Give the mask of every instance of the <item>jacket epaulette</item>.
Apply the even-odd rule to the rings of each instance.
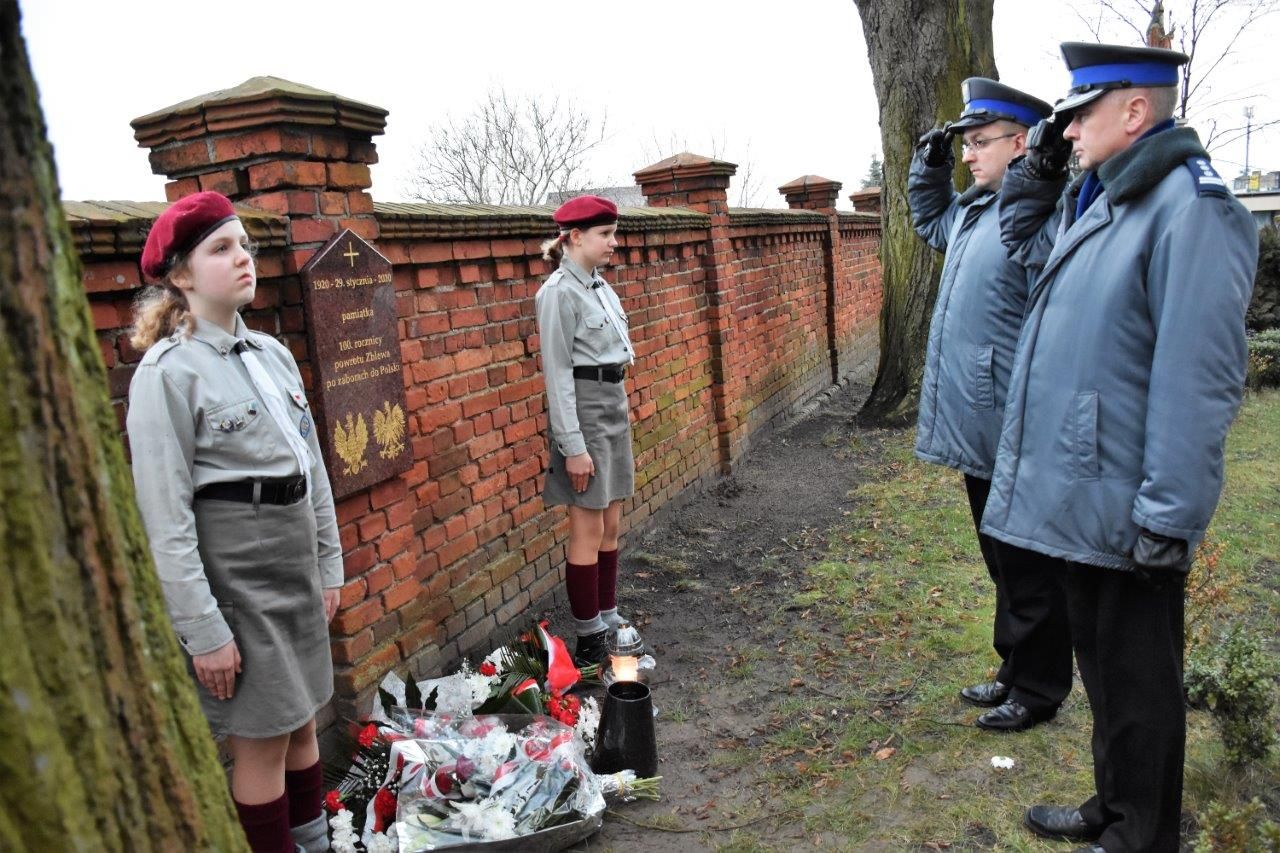
[[[178,331],[168,337],[162,338],[155,342],[145,353],[139,365],[154,365],[167,353],[181,345],[182,332]]]
[[[1212,195],[1227,197],[1232,195],[1226,183],[1214,169],[1207,158],[1199,156],[1192,156],[1185,161],[1186,168],[1191,172],[1197,196]]]

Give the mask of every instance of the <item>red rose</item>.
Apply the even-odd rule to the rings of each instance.
[[[450,762],[439,767],[434,774],[434,780],[437,788],[441,794],[446,796],[450,794],[454,787],[454,775],[456,772],[456,762]]]
[[[535,741],[529,740],[522,746],[526,756],[531,760],[540,762],[544,762],[550,757],[551,753],[550,749],[545,745]]]
[[[366,749],[372,746],[378,734],[377,727],[373,724],[368,724],[360,733],[358,737],[358,742],[361,747]]]
[[[388,789],[384,787],[379,790],[374,800],[375,825],[374,832],[385,832],[388,825],[394,822],[396,817],[397,803],[395,795]]]
[[[342,809],[343,805],[341,795],[338,790],[330,790],[326,795],[324,801],[325,808],[330,812],[335,814]]]
[[[497,671],[496,664],[486,661],[479,666],[479,674],[489,677],[496,675]]]

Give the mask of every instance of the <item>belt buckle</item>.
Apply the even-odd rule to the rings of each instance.
[[[306,480],[304,478],[292,484],[289,489],[290,503],[295,503],[301,500],[305,496]]]

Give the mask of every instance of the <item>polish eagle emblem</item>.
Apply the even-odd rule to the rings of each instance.
[[[349,412],[345,418],[345,424],[340,420],[334,427],[334,450],[346,465],[343,471],[343,475],[354,475],[368,466],[364,457],[369,440],[368,429],[362,414],[353,415]]]
[[[379,455],[384,459],[394,458],[402,453],[405,447],[404,441],[406,420],[404,412],[399,404],[392,405],[389,401],[384,401],[382,409],[374,412],[374,436],[381,448]]]

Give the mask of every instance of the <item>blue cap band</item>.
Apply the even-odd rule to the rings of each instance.
[[[1082,67],[1072,70],[1072,88],[1128,82],[1132,86],[1176,86],[1179,81],[1178,65],[1163,63],[1125,63]]]
[[[1044,116],[1035,110],[1024,105],[993,99],[973,99],[966,104],[965,115],[976,112],[985,112],[999,113],[1011,116],[1013,120],[1030,127],[1038,123]]]

